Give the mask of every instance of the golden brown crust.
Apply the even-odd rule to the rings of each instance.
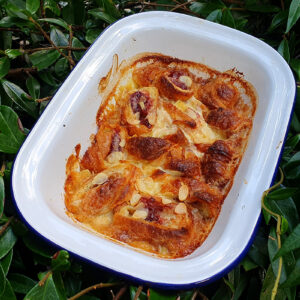
[[[222,73],[197,63],[185,61],[155,53],[144,53],[118,65],[118,58],[114,56],[113,66],[105,78],[100,81],[99,90],[103,98],[103,103],[100,107],[96,118],[98,130],[87,150],[80,156],[80,145],[75,146],[75,154],[70,155],[66,165],[65,202],[68,214],[83,224],[109,238],[165,258],[176,258],[188,255],[203,243],[213,227],[220,212],[222,204],[233,183],[234,176],[246,147],[256,106],[255,92],[251,85],[244,80],[239,72],[232,70]]]

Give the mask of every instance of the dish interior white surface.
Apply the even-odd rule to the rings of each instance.
[[[174,13],[160,12],[152,12],[135,15],[117,22],[104,32],[80,62],[57,93],[28,137],[19,153],[14,166],[12,182],[15,201],[21,213],[28,223],[42,235],[59,246],[108,268],[146,281],[179,285],[203,282],[221,272],[236,260],[244,250],[256,225],[260,212],[260,200],[262,192],[269,187],[276,166],[291,112],[295,90],[293,75],[285,62],[277,52],[257,39],[226,27],[196,18]],[[67,158],[79,142],[82,146],[82,154],[90,142],[88,137],[96,131],[95,115],[102,100],[97,91],[99,80],[106,75],[112,63],[113,54],[118,54],[119,62],[142,52],[157,52],[183,59],[198,62],[221,71],[237,68],[256,89],[258,96],[258,103],[253,128],[247,149],[235,178],[233,186],[224,203],[217,222],[204,244],[191,255],[181,259],[165,260],[149,256],[100,237],[85,230],[71,220],[65,213],[64,196],[65,166]]]

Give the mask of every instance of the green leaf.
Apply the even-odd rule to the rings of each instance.
[[[282,217],[281,220],[281,234],[282,234],[286,233],[289,227],[288,220],[287,222],[286,218]]]
[[[131,300],[134,300],[135,299],[135,295],[137,290],[137,288],[133,286],[130,286],[130,296]],[[147,300],[147,296],[145,292],[142,291],[137,299],[138,300]]]
[[[51,51],[45,50],[41,50],[43,51],[38,51],[30,55],[29,54],[29,58],[32,63],[39,71],[43,69],[47,68],[53,64],[60,56],[60,53],[56,50],[49,50]]]
[[[300,224],[298,224],[284,242],[281,248],[275,256],[274,259],[278,259],[277,258],[286,254],[296,249],[300,248]]]
[[[5,290],[4,290],[2,295],[1,296],[1,300],[17,300],[17,299],[13,290],[9,281],[6,278]]]
[[[286,39],[283,39],[280,44],[278,48],[278,51],[289,64],[290,58],[290,54],[288,42]]]
[[[223,2],[215,1],[211,1],[207,3],[193,2],[190,7],[190,10],[193,12],[206,17],[207,16],[212,12],[215,10],[220,9],[222,9],[226,7]]]
[[[57,4],[54,0],[44,0],[44,9],[48,9],[51,10],[54,14],[59,16],[60,14],[60,10]]]
[[[86,51],[74,51],[72,52],[74,57],[77,61],[81,59],[85,52]],[[72,42],[72,47],[84,47],[84,45],[75,37],[73,37]]]
[[[13,232],[10,226],[0,238],[0,259],[2,259],[5,255],[9,254],[8,253],[13,247],[16,242],[17,239]]]
[[[26,9],[32,14],[36,13],[40,6],[40,0],[26,0]]]
[[[0,217],[2,217],[3,212],[4,208],[5,194],[5,189],[3,177],[4,176],[0,175]],[[0,146],[1,144],[1,132],[0,134]],[[0,122],[0,131],[1,129],[1,120]],[[1,150],[1,145],[0,147],[0,152]]]
[[[14,274],[9,274],[9,276],[8,278],[12,287],[12,288],[16,293],[27,294],[37,283],[36,281],[22,274],[12,273]]]
[[[53,275],[53,279],[56,289],[57,292],[59,296],[60,300],[66,300],[67,298],[67,297],[66,293],[62,276],[60,272],[54,272]],[[97,297],[96,299],[98,299]]]
[[[64,250],[61,250],[59,251],[53,255],[52,259],[51,264],[52,271],[65,271],[69,269],[71,264],[70,263],[69,258],[69,254],[68,252]]]
[[[58,87],[58,83],[54,77],[49,70],[44,70],[46,71],[42,71],[38,73],[38,75],[42,81],[49,85],[53,87]]]
[[[273,18],[269,28],[268,31],[268,32],[272,32],[273,31],[278,27],[283,24],[286,20],[288,15],[288,12],[286,11],[280,11],[280,12],[276,14]]]
[[[241,274],[241,275],[235,289],[235,291],[233,295],[232,300],[236,300],[240,299],[241,296],[247,286],[248,280],[246,275],[245,274]]]
[[[96,18],[101,20],[109,24],[111,24],[115,22],[116,20],[113,16],[109,15],[108,14],[104,12],[99,10],[100,9],[91,9],[93,10],[89,10],[88,13],[89,14],[95,17]]]
[[[287,34],[290,30],[296,23],[300,16],[300,4],[299,0],[293,0],[290,5],[289,12],[288,20],[287,23],[286,32]]]
[[[300,283],[300,271],[299,273],[300,267],[300,259],[298,259],[293,270],[289,275],[287,279],[281,286],[282,287],[286,287],[284,288],[291,287],[299,287]]]
[[[38,114],[37,113],[37,107],[36,103],[32,101],[27,98],[28,96],[20,87],[15,84],[11,82],[6,80],[2,80],[2,85],[5,91],[12,101],[16,103],[19,107],[25,111],[31,116],[35,118],[37,118]]]
[[[62,11],[63,19],[69,24],[73,24],[82,25],[84,22],[86,12],[86,8],[83,0],[75,0],[77,1],[68,0],[68,1],[64,3],[67,3],[67,5],[63,7]]]
[[[222,16],[222,20],[221,22],[222,24],[230,27],[235,28],[235,21],[230,10],[229,9],[225,9],[223,12]]]
[[[71,29],[68,26],[68,25],[64,20],[55,18],[42,18],[44,19],[39,19],[39,21],[44,22],[50,23],[53,24],[58,25],[69,31]]]
[[[25,138],[25,134],[20,130],[18,123],[18,116],[10,107],[6,106],[0,106],[0,151],[6,153],[16,153],[19,149]],[[4,185],[0,192],[4,193]],[[2,182],[3,180],[2,176],[1,178]],[[2,203],[3,204],[4,198]]]
[[[67,276],[64,277],[64,285],[67,296],[70,297],[78,293],[81,289],[82,283],[81,279],[75,276],[74,275],[74,274],[69,272]]]
[[[267,195],[267,198],[275,200],[283,200],[293,196],[294,195],[298,192],[299,192],[299,189],[297,188],[281,188],[272,192]]]
[[[217,9],[213,11],[207,16],[206,20],[218,23],[220,23],[222,18],[222,11],[221,9]]]
[[[18,51],[20,50],[14,49],[7,49],[6,48],[5,53],[10,59],[13,59],[23,54],[21,53],[23,52]]]
[[[85,38],[87,42],[90,42],[88,43],[92,44],[100,34],[103,31],[99,29],[90,29],[88,30],[87,30]]]
[[[155,290],[151,289],[150,290],[150,300],[175,300],[177,298],[176,294],[171,295],[173,294],[169,292],[161,292],[163,291],[159,292]]]
[[[271,266],[269,266],[264,280],[263,285],[260,296],[260,300],[270,300],[271,298],[272,292],[274,285],[275,281],[275,277]],[[286,297],[284,291],[280,288],[278,288],[276,298],[276,300],[285,300]]]
[[[10,62],[8,58],[7,57],[4,57],[0,58],[0,79],[4,77],[5,77],[8,72],[10,68]]]
[[[257,12],[266,13],[279,12],[280,10],[281,9],[277,6],[272,5],[268,4],[261,4],[263,3],[257,4],[258,3],[252,4],[247,4],[246,2],[245,8],[250,11]]]
[[[34,235],[29,233],[27,236],[23,237],[23,241],[27,248],[31,250],[33,252],[47,258],[51,258],[53,254],[55,251],[53,247],[49,246],[49,244],[39,239]]]
[[[223,284],[221,284],[216,292],[211,299],[212,300],[231,300],[231,292],[227,285]]]
[[[287,156],[292,151],[293,151],[299,142],[300,140],[300,133],[294,136],[290,137],[285,144],[283,156]]]
[[[29,92],[29,93],[34,100],[38,99],[40,95],[40,83],[32,76],[30,76],[26,81],[26,85]]]
[[[246,272],[254,269],[258,267],[258,265],[251,260],[248,256],[246,256],[241,263],[241,264],[245,270]]]
[[[67,75],[69,71],[69,64],[67,58],[63,57],[56,62],[55,67],[55,72],[59,77],[63,77]]]
[[[56,27],[52,27],[50,33],[50,38],[52,41],[56,46],[68,46],[68,41],[64,34],[58,29]]]
[[[111,16],[117,19],[117,18],[121,17],[120,11],[117,9],[112,0],[102,0],[104,7],[104,11]]]
[[[0,299],[2,294],[3,293],[5,288],[6,280],[5,274],[1,265],[0,263]]]
[[[6,276],[9,270],[13,255],[13,249],[11,249],[7,255],[0,260],[0,263],[2,267],[5,274]]]
[[[258,265],[264,268],[268,263],[268,251],[267,246],[266,239],[260,232],[256,237],[254,241],[249,250],[248,255],[251,259],[254,262]]]
[[[292,69],[293,69],[296,74],[298,80],[300,80],[300,59],[291,59],[290,61],[290,65]]]
[[[52,274],[50,274],[45,283],[41,286],[38,284],[33,287],[27,294],[24,299],[25,300],[60,300],[59,295],[55,286],[53,279]]]

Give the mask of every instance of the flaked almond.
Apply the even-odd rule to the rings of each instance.
[[[187,199],[189,193],[189,189],[188,186],[182,183],[180,189],[179,187],[178,197],[180,201],[183,201]]]
[[[186,214],[187,212],[187,208],[185,204],[183,203],[179,203],[175,208],[175,213],[178,214]]]
[[[113,152],[108,155],[107,158],[106,158],[108,162],[112,164],[120,162],[118,161],[124,159],[124,153],[119,151],[115,151],[117,152]]]
[[[103,173],[99,173],[93,178],[92,183],[94,185],[100,185],[104,183],[108,180],[108,178],[107,174],[106,174],[102,172]]]
[[[184,76],[180,76],[179,79],[179,81],[185,84],[187,88],[190,88],[192,84],[192,79],[188,76],[182,75]]]
[[[162,203],[165,205],[172,203],[172,200],[169,199],[165,197],[162,197]]]
[[[119,146],[123,148],[124,147],[126,142],[125,139],[121,139],[120,144],[119,142]]]
[[[147,117],[148,121],[151,125],[155,125],[156,121],[156,115],[155,111],[150,111]]]
[[[140,101],[139,104],[143,111],[144,109],[145,111],[145,105],[143,101]]]
[[[132,217],[136,219],[144,219],[142,220],[146,219],[147,215],[148,215],[148,211],[144,209],[140,209],[136,210],[133,214]]]
[[[134,193],[130,201],[130,204],[133,206],[135,206],[139,201],[141,197],[141,195],[137,193]]]

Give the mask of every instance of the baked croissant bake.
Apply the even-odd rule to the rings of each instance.
[[[244,80],[242,74],[235,70],[220,72],[201,64],[153,53],[142,53],[118,66],[115,65],[106,77],[101,80],[99,88],[103,100],[96,117],[98,132],[91,137],[92,142],[86,151],[80,156],[80,145],[75,146],[75,153],[70,155],[66,165],[65,202],[68,214],[86,227],[98,233],[102,236],[163,258],[176,258],[188,255],[201,245],[210,233],[219,215],[223,202],[233,183],[234,177],[243,155],[251,129],[256,107],[256,94],[251,84]]]

